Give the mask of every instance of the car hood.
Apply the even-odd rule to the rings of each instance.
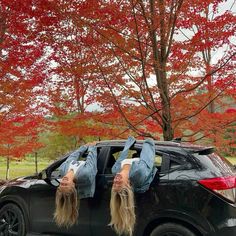
[[[6,181],[2,186],[1,184],[0,189],[4,187],[4,188],[9,187],[15,186],[15,187],[19,186],[20,187],[27,188],[35,182],[36,180],[35,176],[23,176],[25,177],[20,177],[13,179],[9,181]]]

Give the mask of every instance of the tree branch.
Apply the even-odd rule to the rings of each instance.
[[[171,96],[171,99],[177,95],[181,93],[186,93],[190,92],[194,90],[198,87],[206,80],[208,76],[210,76],[214,74],[223,68],[231,59],[233,57],[236,55],[236,52],[234,52],[221,66],[213,70],[209,73],[208,73],[203,77],[202,78],[202,79],[190,88],[189,89],[177,91],[176,93]]]

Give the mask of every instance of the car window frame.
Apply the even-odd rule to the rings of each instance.
[[[99,157],[98,161],[100,166],[101,166],[103,162],[105,164],[101,167],[97,169],[99,169],[98,174],[110,176],[114,176],[114,174],[109,173],[105,173],[105,172],[107,165],[108,162],[111,155],[111,149],[114,148],[121,148],[125,146],[119,144],[119,145],[103,146],[102,148],[106,149],[106,152],[104,152],[104,155],[105,153],[107,154],[106,155]],[[159,171],[159,174],[164,174],[168,172],[169,170],[170,159],[169,154],[165,152],[159,151],[155,149],[155,155],[161,156],[162,160],[160,168],[156,167]],[[138,150],[140,151],[142,147],[140,144],[139,144],[132,146],[131,150]]]

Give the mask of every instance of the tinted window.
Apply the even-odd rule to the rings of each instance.
[[[140,157],[140,151],[133,150],[129,150],[128,153],[128,154],[127,158],[131,158]],[[115,160],[117,160],[121,154],[121,153],[123,149],[122,147],[122,150],[118,150],[114,149],[113,150],[111,154],[112,155],[114,156]]]
[[[123,147],[112,147],[110,151],[110,155],[109,158],[105,171],[105,173],[111,173],[111,169],[115,162],[119,157],[123,149]],[[130,149],[128,152],[128,157],[126,158],[139,158],[140,156],[141,149]],[[162,162],[163,159],[162,154],[157,154],[156,152],[154,162],[154,166],[155,166],[159,169],[161,168]]]
[[[161,167],[162,161],[162,155],[160,155],[156,154],[155,157],[154,161],[154,165],[157,167]]]
[[[223,176],[235,174],[234,170],[234,166],[226,159],[225,158],[218,155],[219,154],[214,153],[207,155],[200,155],[196,153],[194,154],[193,154],[202,164],[202,166],[208,169],[213,173],[218,176]]]
[[[170,160],[170,169],[175,169],[180,167],[182,165],[178,162],[173,160]]]

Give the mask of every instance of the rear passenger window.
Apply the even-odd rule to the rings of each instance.
[[[182,162],[178,159],[177,161],[177,156],[170,155],[169,158],[170,159],[169,162],[169,170],[174,170],[179,168],[183,166],[183,162]]]
[[[170,169],[175,169],[181,166],[181,164],[175,161],[171,160],[170,161]]]
[[[112,166],[116,163],[115,162],[120,156],[123,149],[123,147],[112,147],[110,151],[110,155],[105,169],[105,173],[107,174],[111,174],[111,170]],[[141,150],[130,149],[128,152],[128,154],[127,158],[135,158],[140,157],[140,152]]]
[[[162,156],[157,154],[155,156],[154,162],[154,166],[159,167],[161,167],[162,161]]]
[[[133,158],[141,156],[140,155],[138,151],[134,150],[130,150],[129,149],[127,158]],[[115,160],[116,160],[120,157],[122,150],[120,151],[118,151],[111,154],[114,156]]]

